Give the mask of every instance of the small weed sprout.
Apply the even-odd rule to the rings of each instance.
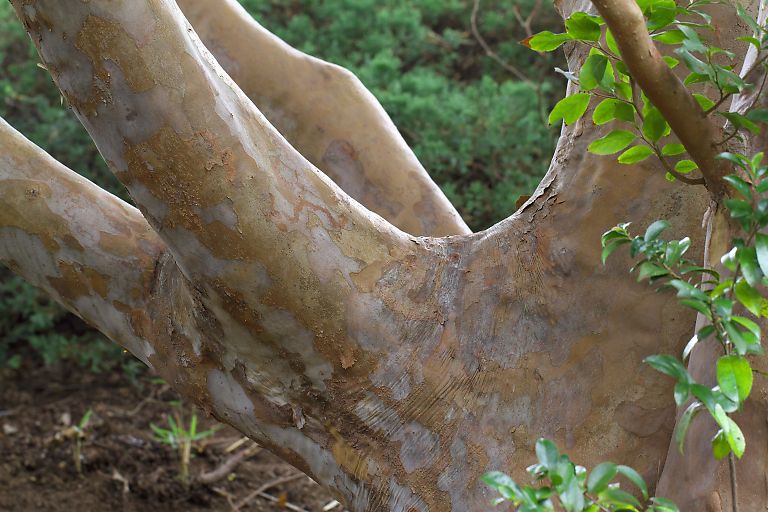
[[[86,436],[86,430],[90,421],[93,411],[90,407],[81,418],[77,425],[73,427],[75,442],[73,446],[73,460],[75,469],[78,475],[82,475],[82,444]]]
[[[151,423],[150,427],[154,433],[156,439],[162,443],[171,447],[177,451],[179,456],[179,478],[185,487],[190,485],[189,470],[192,444],[196,441],[203,439],[212,435],[218,430],[219,426],[203,431],[197,432],[198,419],[197,415],[193,413],[190,419],[189,427],[185,429],[182,415],[178,410],[171,415],[166,415],[166,419],[168,428],[163,428]]]

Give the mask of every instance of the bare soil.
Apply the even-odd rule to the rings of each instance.
[[[164,384],[144,375],[133,383],[118,372],[108,375],[96,375],[72,368],[54,370],[39,368],[0,376],[0,512],[94,512],[269,511],[287,510],[313,512],[344,512],[340,504],[330,508],[333,498],[310,479],[228,427],[194,443],[190,472],[193,479],[217,468],[239,451],[250,448],[252,454],[216,482],[204,484],[196,481],[187,487],[178,479],[179,459],[177,450],[160,442],[150,428],[150,423],[167,428],[166,415],[182,410],[189,421],[193,408],[178,403],[179,397]],[[81,453],[82,474],[77,473],[74,462],[75,433],[74,428],[89,408],[94,412],[85,430]],[[216,426],[216,421],[199,414],[199,431]],[[252,493],[272,482],[289,479],[289,481],[266,487],[259,496]]]

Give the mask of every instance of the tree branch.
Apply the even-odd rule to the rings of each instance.
[[[705,114],[695,99],[664,61],[648,33],[642,12],[634,0],[593,0],[593,3],[614,35],[622,57],[633,77],[651,101],[662,113],[672,129],[698,166],[701,171],[711,195],[718,200],[727,193],[723,178],[726,173],[726,167],[717,161],[716,133],[712,122],[706,118]]]
[[[203,41],[224,68],[269,120],[299,152],[342,187],[351,196],[398,227],[414,235],[439,236],[470,233],[467,226],[423,168],[377,100],[354,75],[345,69],[297,51],[258,24],[236,0],[178,0],[178,4]]]
[[[176,4],[170,0],[78,1],[41,0],[32,4],[14,0],[14,6],[38,46],[43,61],[115,173],[128,188],[141,211],[168,246],[186,277],[224,302],[236,299],[256,308],[271,296],[315,331],[336,332],[340,307],[355,288],[350,276],[375,261],[388,261],[394,255],[413,250],[409,237],[360,206],[293,149],[220,68],[187,25]],[[209,306],[222,308],[221,303],[211,299]]]
[[[156,265],[165,247],[137,210],[60,164],[0,119],[0,261],[32,283],[46,291],[60,303],[130,351],[147,364],[154,350],[137,329],[130,311],[146,309]]]

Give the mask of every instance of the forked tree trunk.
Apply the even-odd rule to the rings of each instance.
[[[631,281],[626,258],[600,265],[599,234],[626,219],[642,226],[660,217],[671,220],[677,234],[692,234],[699,255],[704,245],[701,221],[708,199],[703,188],[671,186],[653,165],[625,166],[586,153],[585,146],[599,134],[588,118],[563,131],[550,170],[523,209],[487,231],[472,235],[414,158],[379,105],[347,71],[297,53],[249,20],[234,0],[183,0],[179,3],[241,89],[223,71],[171,0],[12,0],[49,71],[114,172],[128,188],[142,214],[57,163],[5,124],[0,126],[0,259],[155,369],[186,398],[251,437],[331,490],[354,511],[487,511],[492,494],[478,481],[482,472],[500,468],[522,477],[538,436],[554,437],[576,461],[590,466],[606,459],[635,466],[655,485],[665,467],[675,415],[670,382],[640,363],[650,353],[677,353],[693,331],[694,318],[671,297]],[[664,489],[684,503],[708,498],[725,488],[711,478],[697,486]],[[745,30],[721,15],[717,46],[726,47]],[[765,484],[750,481],[748,504],[766,502]],[[583,49],[567,48],[570,66],[577,69],[584,57]],[[751,444],[748,464],[754,469],[766,457]],[[565,15],[588,4],[559,5]]]

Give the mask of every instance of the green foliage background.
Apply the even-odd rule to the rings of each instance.
[[[545,125],[542,116],[562,93],[563,84],[552,72],[559,56],[542,57],[516,43],[527,35],[515,15],[516,8],[524,18],[533,9],[534,0],[513,1],[485,0],[479,15],[480,32],[500,56],[522,70],[541,90],[541,98],[532,84],[517,81],[500,65],[487,56],[470,32],[472,0],[239,0],[264,25],[300,50],[344,66],[356,73],[382,103],[409,144],[473,229],[482,229],[513,213],[518,196],[531,193],[547,168],[557,132]],[[62,102],[46,71],[38,66],[38,57],[7,2],[0,5],[0,115],[63,163],[125,199],[129,199],[121,185],[112,177],[85,131]],[[28,363],[71,361],[98,371],[126,363],[119,350],[20,279],[0,267],[0,367]],[[533,32],[559,26],[560,22],[550,5],[544,5],[534,19]]]

